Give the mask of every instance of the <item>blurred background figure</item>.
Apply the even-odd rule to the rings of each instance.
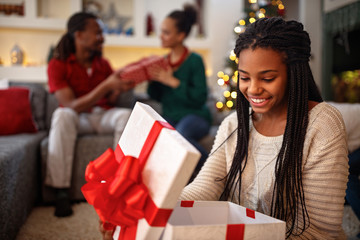
[[[120,93],[127,91],[133,87],[133,83],[122,80],[113,71],[108,61],[102,57],[102,49],[104,40],[98,18],[90,13],[80,12],[72,15],[69,19],[67,25],[67,32],[63,35],[54,51],[54,56],[48,66],[48,82],[50,92],[54,94],[60,105],[53,114],[49,136],[47,167],[45,184],[57,190],[55,216],[64,217],[72,214],[72,210],[68,190],[71,183],[72,169],[76,139],[78,133],[114,133],[114,146],[118,141],[131,113],[130,109],[120,108],[114,108],[114,104]]]
[[[161,32],[160,36],[162,47],[170,49],[169,53],[166,57],[170,66],[166,71],[160,67],[153,67],[150,74],[153,78],[148,87],[148,93],[152,99],[159,101],[161,103],[163,116],[171,125],[201,152],[201,158],[190,181],[196,176],[207,157],[208,153],[203,147],[199,145],[198,141],[209,133],[212,118],[210,112],[206,104],[208,93],[204,64],[201,56],[196,53],[192,52],[184,45],[184,41],[188,36],[197,19],[197,12],[195,7],[191,5],[184,5],[184,9],[171,12],[163,21],[161,25]]]

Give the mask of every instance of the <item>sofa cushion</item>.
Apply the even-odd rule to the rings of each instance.
[[[121,108],[133,108],[135,104],[135,98],[133,89],[128,91],[124,92],[120,94],[116,100],[115,106]]]
[[[8,135],[22,133],[33,133],[38,131],[35,125],[33,120],[29,97],[29,89],[25,88],[12,87],[12,88],[0,90],[1,99],[0,97],[0,127],[0,135]]]
[[[30,100],[32,111],[33,117],[36,124],[38,130],[42,130],[46,129],[45,126],[46,107],[47,93],[43,86],[41,84],[35,83],[12,82],[11,82],[10,81],[10,86],[25,87],[29,89],[30,91]]]

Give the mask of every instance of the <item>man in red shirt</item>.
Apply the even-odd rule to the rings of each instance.
[[[99,22],[96,16],[90,13],[80,12],[71,16],[67,24],[67,31],[60,40],[54,52],[54,57],[48,64],[48,81],[50,93],[54,93],[60,105],[53,114],[49,138],[47,169],[45,184],[56,189],[57,193],[55,216],[64,217],[72,214],[71,204],[67,191],[70,185],[75,142],[78,133],[107,133],[114,132],[114,145],[118,142],[130,114],[130,109],[114,108],[113,102],[121,92],[127,91],[133,87],[133,83],[122,80],[113,71],[108,61],[102,57],[102,48],[104,40]]]

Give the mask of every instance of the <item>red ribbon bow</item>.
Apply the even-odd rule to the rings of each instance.
[[[119,239],[135,239],[138,219],[145,218],[150,226],[165,226],[167,221],[171,214],[172,209],[159,209],[152,200],[149,195],[147,187],[143,183],[141,174],[150,153],[163,127],[175,129],[166,122],[155,121],[146,140],[138,158],[130,156],[125,156],[118,144],[115,152],[111,149],[107,150],[98,158],[88,164],[85,174],[85,178],[87,182],[81,189],[85,197],[89,204],[93,205],[100,218],[104,222],[110,222],[105,227],[112,230],[116,224],[122,227]]]

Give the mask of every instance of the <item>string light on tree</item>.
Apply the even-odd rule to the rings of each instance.
[[[236,90],[237,86],[237,81],[238,73],[237,68],[238,60],[233,50],[231,50],[229,56],[226,60],[225,69],[224,71],[219,71],[217,75],[218,79],[217,83],[223,90],[223,99],[216,102],[216,107],[218,111],[227,111],[235,109],[235,106],[237,94]],[[245,31],[247,25],[253,23],[259,18],[279,16],[284,17],[285,15],[285,6],[281,0],[249,0],[245,2],[245,9],[246,17],[239,20],[234,28],[234,31],[237,36]]]

